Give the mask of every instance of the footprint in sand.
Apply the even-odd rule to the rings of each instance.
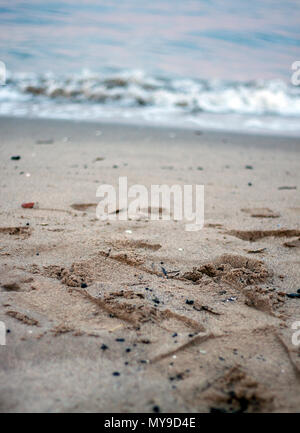
[[[231,235],[243,240],[248,241],[254,242],[261,239],[268,237],[291,237],[300,236],[300,230],[294,229],[280,229],[276,230],[231,230],[226,232],[226,234]]]
[[[72,208],[75,210],[80,211],[85,211],[92,208],[96,208],[97,206],[97,204],[95,203],[79,203],[75,204],[72,204],[71,207]]]
[[[20,237],[21,239],[25,239],[29,237],[31,234],[31,229],[27,226],[25,227],[1,227],[0,230],[0,234],[5,234],[13,236]]]
[[[287,242],[286,241],[283,245],[286,247],[291,248],[299,248],[300,246],[300,238],[294,240]]]
[[[275,212],[268,208],[247,208],[245,209],[241,209],[241,211],[245,213],[250,214],[251,217],[260,218],[276,218],[280,217],[280,214]]]
[[[156,251],[160,249],[161,248],[161,244],[152,244],[147,242],[143,240],[118,240],[116,241],[108,243],[113,247],[118,249],[122,249],[127,248],[133,250],[137,249],[148,250]]]

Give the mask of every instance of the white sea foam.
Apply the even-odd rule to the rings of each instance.
[[[300,88],[279,80],[243,82],[231,82],[218,80],[174,79],[150,76],[140,71],[121,71],[117,73],[96,73],[86,70],[78,74],[61,76],[56,76],[50,72],[45,74],[14,74],[7,72],[7,85],[0,87],[0,115],[8,115],[85,120],[127,120],[187,126],[196,124],[204,128],[235,129],[300,134]]]

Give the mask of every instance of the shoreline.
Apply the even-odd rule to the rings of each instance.
[[[135,118],[137,119],[130,120],[126,118],[119,117],[117,121],[115,121],[109,118],[105,118],[102,120],[82,118],[84,119],[69,118],[69,119],[60,118],[25,116],[4,115],[0,114],[0,119],[6,120],[27,121],[36,122],[40,121],[49,122],[62,122],[78,124],[82,124],[115,126],[156,129],[163,129],[172,131],[176,130],[189,131],[191,130],[204,132],[214,134],[223,134],[269,138],[267,137],[282,138],[300,140],[300,131],[278,132],[268,129],[257,130],[232,128],[228,129],[220,127],[209,127],[190,122],[185,124],[177,125],[174,120],[170,122],[165,121],[163,122],[151,121]],[[231,121],[230,116],[228,120],[229,124]],[[225,117],[228,115],[219,115],[220,116]]]
[[[100,128],[110,129],[115,128],[119,129],[124,128],[129,130],[142,131],[142,133],[149,131],[164,131],[170,134],[177,132],[181,134],[193,132],[199,139],[201,135],[211,136],[213,140],[224,139],[223,143],[226,145],[231,138],[231,144],[236,144],[241,145],[241,140],[248,137],[253,139],[250,145],[257,146],[256,141],[261,140],[260,146],[268,146],[275,142],[284,141],[285,145],[290,143],[295,151],[300,144],[300,136],[295,135],[271,133],[271,132],[240,131],[230,130],[203,128],[196,125],[184,126],[161,124],[153,124],[138,122],[131,123],[121,119],[117,121],[110,121],[106,119],[104,121],[90,120],[62,119],[13,116],[0,115],[0,127],[3,134],[3,124],[16,122],[25,124],[29,123],[39,123],[43,126],[52,126],[53,128],[66,125],[83,127],[92,128],[96,125]],[[169,139],[177,138],[170,136]],[[189,134],[189,139],[192,137]]]

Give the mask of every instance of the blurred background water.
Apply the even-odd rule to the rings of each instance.
[[[153,0],[149,2],[138,0],[74,0],[52,1],[31,0],[27,1],[0,0],[0,60],[5,62],[8,72],[6,85],[0,88],[0,114],[94,120],[119,120],[131,122],[137,121],[227,129],[300,134],[300,88],[290,84],[292,62],[300,59],[300,0],[254,0],[247,2],[243,0]]]

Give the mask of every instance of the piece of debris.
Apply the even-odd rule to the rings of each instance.
[[[17,155],[15,156],[11,156],[11,160],[20,160],[21,158],[21,156]]]
[[[35,204],[34,202],[25,202],[27,203],[22,203],[21,206],[23,208],[33,208]]]
[[[277,188],[279,189],[277,190],[296,190],[297,188],[297,186],[282,186]]]
[[[267,248],[259,248],[261,249],[253,250],[248,250],[247,253],[250,254],[258,254],[263,252],[267,250]]]

